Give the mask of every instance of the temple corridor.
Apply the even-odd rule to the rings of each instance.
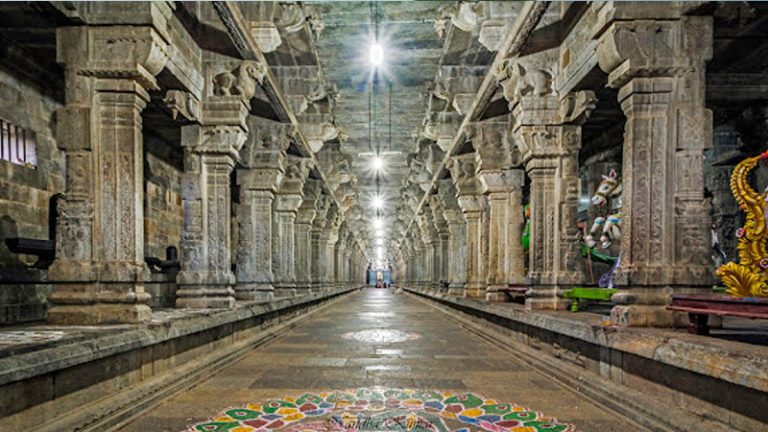
[[[0,432],[192,431],[197,432],[567,432],[640,431],[677,432],[768,431],[768,1],[332,1],[0,1]]]
[[[357,400],[374,400],[369,395],[356,397],[359,389],[374,389],[384,394],[387,389],[439,392],[449,399],[448,393],[476,395],[484,400],[482,406],[491,405],[486,398],[524,408],[523,412],[533,417],[516,425],[523,426],[527,420],[553,424],[551,428],[537,429],[554,432],[577,430],[582,431],[621,432],[647,430],[623,418],[523,363],[491,341],[484,340],[412,295],[396,294],[390,290],[368,288],[349,296],[325,308],[266,344],[251,351],[205,380],[169,398],[119,429],[126,432],[181,431],[191,425],[194,431],[235,431],[240,429],[226,424],[237,421],[223,412],[263,401],[271,401],[345,390],[353,407]],[[462,422],[442,415],[438,405],[424,420],[439,418],[457,431],[461,426],[475,430],[479,417],[496,414],[489,408],[474,412],[472,402],[459,403],[463,407],[456,415],[466,414],[468,419]],[[284,423],[296,422],[288,430],[335,430],[333,415],[302,415]],[[394,420],[400,411],[389,400],[386,411],[369,406],[335,410],[334,416],[363,413],[364,418],[389,412]],[[378,430],[445,430],[445,425],[438,422],[419,429],[384,427]],[[401,391],[389,398],[407,400]],[[324,421],[329,429],[317,429]],[[294,413],[289,409],[282,419]],[[205,429],[214,424],[220,429]]]

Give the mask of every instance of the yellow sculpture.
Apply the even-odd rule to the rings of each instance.
[[[768,150],[757,156],[745,159],[736,166],[731,178],[731,186],[732,192],[740,207],[746,214],[746,221],[743,227],[737,230],[739,258],[740,263],[730,262],[723,265],[716,270],[716,274],[723,282],[727,289],[727,293],[735,297],[747,297],[768,296],[768,250],[766,246],[768,242],[768,230],[766,218],[767,193],[757,193],[749,184],[747,178],[750,171],[762,160],[768,159]]]

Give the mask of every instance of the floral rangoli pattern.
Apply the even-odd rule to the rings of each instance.
[[[524,407],[491,399],[472,393],[374,388],[312,393],[307,393],[295,398],[289,397],[248,404],[242,407],[228,409],[212,419],[190,426],[188,432],[242,432],[279,430],[294,432],[334,431],[466,432],[483,431],[498,432],[575,432],[575,427]]]

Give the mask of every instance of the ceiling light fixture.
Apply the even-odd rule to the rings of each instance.
[[[383,48],[381,44],[377,42],[373,42],[370,47],[369,52],[369,60],[371,64],[375,67],[380,67],[383,63],[384,52]]]
[[[382,157],[377,155],[372,159],[372,169],[376,172],[383,170],[384,166],[384,161]]]

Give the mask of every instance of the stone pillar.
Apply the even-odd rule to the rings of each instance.
[[[452,296],[463,296],[464,289],[466,282],[466,223],[460,209],[456,196],[457,192],[452,179],[438,180],[438,194],[443,210],[443,214],[447,224],[449,234],[448,247],[448,277],[449,289],[448,294]]]
[[[436,234],[434,226],[431,220],[431,211],[428,207],[420,212],[417,216],[416,220],[420,233],[421,240],[423,245],[422,252],[422,275],[420,285],[421,289],[429,289],[433,288],[434,238]]]
[[[336,267],[336,247],[339,237],[339,230],[340,216],[338,208],[334,206],[334,212],[329,212],[331,216],[326,227],[326,245],[325,243],[326,250],[324,258],[325,260],[325,289],[329,291],[333,291],[335,287]]]
[[[434,247],[435,261],[433,282],[438,293],[443,293],[443,284],[449,280],[449,271],[450,267],[448,262],[450,257],[449,240],[450,242],[450,234],[447,222],[444,213],[444,208],[438,194],[430,196],[430,209],[432,212],[432,217],[436,231],[436,238]]]
[[[457,198],[466,222],[467,266],[467,281],[464,296],[474,298],[485,298],[486,286],[485,273],[486,267],[483,260],[483,225],[481,222],[485,208],[486,197],[482,195],[471,195],[461,196]]]
[[[313,258],[312,253],[313,246],[312,239],[313,222],[317,213],[316,208],[321,192],[322,184],[321,180],[307,179],[304,186],[302,203],[298,210],[295,228],[295,253],[296,257],[295,262],[296,288],[299,295],[310,294],[312,286],[312,262]]]
[[[531,235],[528,278],[532,286],[527,294],[526,307],[530,309],[566,309],[570,303],[559,297],[560,290],[584,282],[585,276],[580,266],[581,258],[579,249],[577,219],[580,182],[578,174],[578,156],[581,145],[581,130],[580,126],[595,106],[595,99],[592,91],[566,95],[561,99],[548,83],[542,90],[542,94],[533,94],[530,90],[513,98],[510,103],[512,114],[511,129],[530,180]],[[537,67],[532,65],[523,66],[518,63],[514,69],[532,69]],[[516,78],[507,78],[501,86],[505,86],[510,82],[514,82]]]
[[[521,285],[525,283],[524,251],[520,240],[523,222],[522,189],[524,182],[524,171],[517,169],[505,169],[507,170],[481,171],[479,176],[488,199],[489,209],[489,239],[487,289],[486,299],[490,301],[505,301],[506,295],[499,289],[514,285]]]
[[[181,244],[181,269],[177,276],[178,289],[176,306],[180,308],[208,308],[231,307],[235,304],[233,287],[235,278],[231,270],[231,225],[230,221],[231,205],[230,176],[238,156],[238,152],[246,137],[245,126],[185,126],[182,130],[182,144],[185,149],[185,169],[182,179],[182,196],[185,216]],[[233,118],[239,110],[244,118],[245,106],[237,97],[227,101],[220,101],[217,109]],[[229,110],[220,110],[226,106]]]
[[[297,212],[303,200],[302,193],[305,181],[310,169],[310,159],[287,155],[286,160],[286,171],[275,200],[274,208],[275,214],[273,240],[273,254],[275,274],[275,297],[292,297],[296,295],[295,252],[296,237],[295,232],[295,225]]]
[[[484,122],[468,124],[467,135],[477,153],[477,170],[483,193],[487,196],[489,210],[488,215],[488,243],[487,276],[486,281],[488,285],[486,299],[490,301],[503,301],[507,298],[501,290],[511,285],[525,284],[524,252],[520,240],[522,225],[522,188],[524,184],[524,172],[520,169],[513,169],[521,163],[519,152],[509,144],[505,123]]]
[[[466,285],[464,293],[464,297],[481,298],[485,297],[486,286],[483,257],[484,253],[483,242],[483,226],[481,222],[486,205],[486,199],[482,192],[482,187],[476,175],[476,154],[470,153],[456,156],[451,160],[449,169],[456,185],[458,203],[466,222]]]
[[[251,301],[256,300],[272,300],[274,291],[274,276],[272,268],[273,251],[272,247],[273,209],[275,195],[284,175],[284,153],[289,143],[284,133],[280,131],[268,131],[265,126],[259,131],[257,124],[251,124],[251,130],[246,148],[258,148],[262,150],[252,151],[243,163],[248,167],[237,170],[237,183],[240,188],[240,203],[237,207],[237,219],[239,226],[239,234],[236,261],[237,265],[235,296],[237,300]]]
[[[327,280],[326,278],[325,267],[327,260],[325,256],[328,239],[326,235],[325,227],[327,223],[327,215],[329,210],[330,198],[326,195],[320,195],[316,208],[316,215],[312,225],[311,234],[312,249],[311,256],[311,266],[310,264],[312,287],[313,291],[323,291],[326,287]]]
[[[344,266],[343,261],[346,254],[346,226],[343,224],[339,231],[339,238],[336,243],[335,254],[334,289],[338,290],[343,287],[345,281],[344,278]]]
[[[703,16],[670,16],[670,11],[660,5],[643,12],[645,16],[634,18],[635,11],[626,5],[602,5],[600,29],[593,37],[598,40],[598,58],[601,69],[609,73],[608,86],[619,89],[619,100],[627,119],[623,151],[623,184],[621,238],[621,265],[616,280],[618,286],[629,288],[614,296],[611,320],[614,324],[633,326],[668,326],[673,324],[673,314],[665,308],[672,292],[685,293],[708,290],[713,281],[709,267],[709,230],[711,224],[703,194],[703,151],[712,145],[712,114],[705,106],[705,64],[712,56],[712,18]],[[637,34],[643,34],[642,49],[638,48]],[[657,20],[649,19],[649,12],[666,18]]]
[[[148,90],[158,90],[154,76],[161,71],[167,60],[167,45],[154,26],[135,26],[67,27],[57,29],[57,61],[65,66],[66,104],[57,111],[57,144],[66,154],[66,194],[60,203],[57,222],[56,259],[49,270],[49,280],[56,282],[54,291],[47,297],[51,305],[47,317],[48,323],[86,325],[109,323],[135,323],[149,320],[152,312],[147,304],[150,297],[144,290],[143,282],[149,275],[144,259],[143,192],[143,142],[141,113],[149,99]],[[169,8],[157,6],[165,14],[170,14]]]

